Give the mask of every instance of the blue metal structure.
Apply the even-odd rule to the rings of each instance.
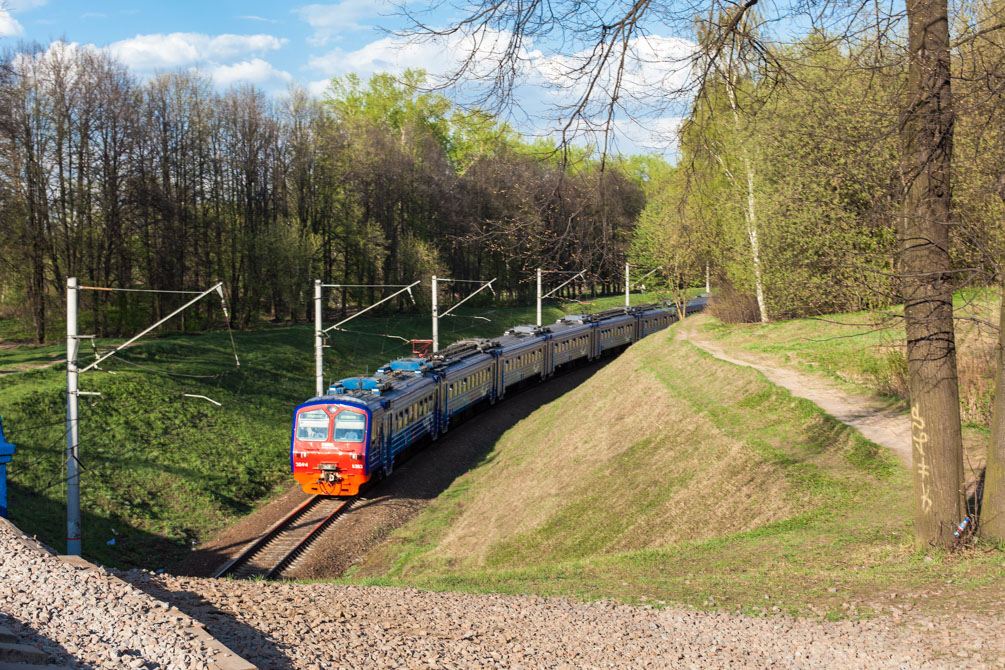
[[[7,442],[4,434],[2,422],[2,417],[0,417],[0,517],[7,518],[7,497],[6,464],[10,462],[16,449],[15,445]]]

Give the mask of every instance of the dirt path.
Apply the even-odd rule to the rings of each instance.
[[[701,333],[696,320],[688,320],[677,332],[677,337],[688,341],[716,358],[739,365],[751,367],[761,372],[771,382],[786,389],[795,396],[811,401],[837,420],[859,430],[867,439],[891,450],[907,468],[911,466],[910,418],[903,410],[889,407],[880,397],[852,394],[821,377],[778,366],[760,359],[750,352],[732,351],[728,353]]]

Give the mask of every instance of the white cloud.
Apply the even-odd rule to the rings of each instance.
[[[244,15],[240,16],[236,16],[235,18],[243,20],[249,20],[253,21],[270,23],[274,24],[278,23],[278,20],[265,18],[255,15]]]
[[[0,8],[0,38],[20,36],[24,33],[24,29],[18,21],[14,19],[6,9]]]
[[[344,0],[335,4],[311,4],[291,10],[314,29],[314,33],[307,41],[314,46],[321,46],[338,37],[341,32],[359,30],[366,27],[361,23],[367,19],[374,19],[386,15],[394,6],[387,0]]]
[[[692,59],[696,46],[693,42],[680,38],[653,35],[632,39],[628,46],[628,55],[620,84],[621,94],[639,101],[655,98],[662,98],[687,88],[690,80]],[[571,94],[578,95],[585,91],[586,80],[576,75],[585,67],[589,70],[588,60],[592,52],[585,51],[571,56],[554,56],[541,58],[536,61],[535,68],[554,91],[554,95],[567,99]],[[612,64],[602,71],[597,81],[600,90],[608,92],[615,86],[617,57]]]
[[[14,13],[18,13],[33,10],[45,6],[48,2],[48,0],[8,0],[2,4],[10,11]]]
[[[60,69],[68,81],[79,75],[79,60],[77,56],[84,52],[95,52],[99,50],[92,44],[81,45],[75,42],[68,43],[58,40],[51,43],[45,51],[39,52],[21,52],[15,55],[12,64],[15,71],[31,77],[28,73],[34,72],[40,66],[59,64]]]
[[[267,34],[247,35],[226,34],[214,36],[198,33],[143,34],[108,45],[108,50],[129,67],[138,71],[147,71],[160,68],[166,69],[206,63],[220,64],[230,60],[280,49],[288,41]]]
[[[338,47],[320,56],[309,58],[309,66],[327,75],[333,76],[353,72],[365,77],[377,72],[401,72],[408,68],[425,70],[433,76],[445,75],[454,71],[461,65],[462,61],[475,47],[475,40],[469,36],[458,35],[434,41],[412,42],[396,37],[384,37],[354,51],[346,51]],[[477,68],[473,75],[483,75],[488,73],[494,56],[502,50],[509,38],[509,32],[492,32],[479,42],[477,56],[472,59]],[[536,53],[525,54],[525,58],[533,59]]]
[[[617,148],[624,153],[652,153],[675,154],[678,149],[680,128],[687,118],[682,116],[661,116],[656,118],[641,120],[626,120],[614,121],[612,131],[618,139]]]
[[[258,58],[254,58],[230,65],[221,65],[213,68],[210,73],[214,81],[221,87],[227,87],[239,82],[250,83],[265,89],[271,89],[284,88],[294,79],[290,73],[274,68],[270,63]]]
[[[317,80],[309,82],[306,87],[309,94],[316,97],[320,97],[326,90],[331,80],[328,77],[327,79]]]
[[[694,43],[680,38],[650,36],[631,41],[621,84],[619,106],[612,129],[616,140],[615,150],[633,153],[647,151],[675,153],[680,109],[687,105]],[[455,72],[477,43],[471,36],[453,36],[437,42],[410,43],[400,38],[384,37],[352,51],[335,48],[322,55],[310,58],[309,66],[325,76],[336,76],[354,71],[364,79],[377,72],[400,73],[407,68],[424,69],[434,78]],[[520,81],[513,97],[519,100],[522,113],[539,134],[556,137],[563,123],[555,121],[569,112],[567,108],[585,89],[585,81],[576,79],[576,70],[588,56],[587,52],[565,56],[546,54],[530,45],[519,54]],[[592,122],[577,121],[572,130],[577,142],[596,144],[603,140],[599,132],[606,116],[602,103],[614,85],[614,69],[601,71],[595,100],[587,112]],[[510,33],[500,32],[485,33],[477,45],[478,53],[472,60],[474,77],[492,78],[494,62],[508,45]],[[318,96],[329,84],[326,79],[312,82],[307,89]],[[476,82],[471,89],[477,98],[479,86]]]

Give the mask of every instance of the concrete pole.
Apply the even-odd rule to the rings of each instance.
[[[434,274],[431,281],[432,291],[432,352],[435,353],[438,351],[438,308],[437,285],[437,278]]]
[[[314,340],[315,352],[316,395],[321,397],[324,393],[323,374],[323,335],[322,330],[323,326],[322,313],[322,283],[320,279],[316,279],[314,289],[315,313],[315,336]]]
[[[629,284],[630,276],[629,264],[627,261],[625,264],[625,305],[626,307],[630,306],[630,282]]]
[[[536,303],[536,325],[540,327],[542,324],[542,272],[541,268],[537,268],[536,278],[537,280]]]
[[[78,455],[78,357],[79,343],[77,327],[78,297],[79,292],[77,278],[71,276],[67,281],[67,449],[66,457],[67,477],[67,541],[66,554],[81,556],[81,534]]]
[[[710,265],[706,264],[705,280],[705,292],[706,294],[710,293],[710,277],[709,266]]]

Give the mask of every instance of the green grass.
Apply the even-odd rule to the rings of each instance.
[[[312,325],[274,327],[233,334],[242,365],[236,369],[227,332],[162,336],[144,340],[101,366],[105,370],[81,375],[80,390],[101,392],[101,399],[80,398],[80,451],[84,557],[112,566],[166,567],[185,556],[191,544],[205,539],[293,482],[289,473],[288,444],[292,408],[315,393]],[[9,471],[11,521],[59,551],[65,550],[65,363],[65,344],[0,347],[0,387],[0,410],[7,439],[18,447]],[[346,325],[351,332],[335,333],[325,354],[325,382],[376,368],[390,359],[409,354],[410,346],[379,334],[428,339],[431,326],[427,315],[392,314],[373,318],[362,317]],[[462,337],[499,335],[506,327],[534,320],[534,307],[462,307],[457,316],[441,319],[441,345]],[[543,319],[547,324],[570,311],[602,309],[623,303],[623,296],[610,296],[585,305],[548,302]],[[95,358],[87,341],[81,345],[82,365]],[[182,393],[204,395],[223,404],[219,408],[203,400],[182,397]],[[8,321],[0,321],[0,333],[21,332]],[[101,340],[95,344],[103,350],[117,341]],[[633,303],[653,297],[632,295]]]
[[[824,375],[858,392],[876,393],[888,397],[892,404],[906,405],[908,392],[902,309],[898,306],[887,310],[831,315],[761,324],[725,324],[713,320],[704,327],[706,333],[727,347],[747,350],[799,369]],[[957,351],[961,415],[965,427],[986,432],[990,424],[994,387],[993,380],[995,365],[995,333],[984,325],[998,322],[999,292],[991,289],[965,289],[954,294],[955,332]]]
[[[479,467],[465,475],[342,582],[480,592],[529,593],[656,604],[676,604],[761,614],[779,611],[833,618],[865,616],[910,607],[937,614],[959,609],[993,612],[1002,597],[1005,564],[1000,553],[977,549],[956,554],[920,553],[913,550],[909,475],[891,456],[810,404],[770,384],[759,373],[712,359],[692,346],[668,340],[639,343],[594,378],[617,394],[622,362],[632,361],[638,376],[649,375],[663,386],[666,399],[651,394],[630,421],[647,422],[654,404],[670,404],[674,412],[696,418],[686,425],[664,426],[602,459],[590,482],[567,482],[561,467],[550,473],[551,485],[569,495],[530,527],[501,537],[486,526],[484,559],[466,557],[456,546],[458,534],[474,533],[471,518],[485,494],[508,481],[520,481],[525,450],[556,450],[550,435],[571,428],[560,417],[582,422],[582,398],[574,392],[533,414],[508,432]],[[781,506],[780,518],[745,530],[708,533],[707,526],[721,523],[715,509],[744,494],[712,485],[717,466],[679,474],[652,473],[653,464],[694,457],[716,461],[725,445],[741,443],[750,478],[760,487],[783,478],[784,497],[757,503]],[[643,519],[657,515],[679,489],[693,486],[698,505],[676,500],[688,516],[669,522],[693,528],[693,537],[624,550],[615,539],[620,528],[649,528]],[[509,516],[530,515],[541,503],[523,504],[521,495],[500,501]],[[614,486],[601,490],[596,483],[613,477]],[[541,436],[538,444],[524,445],[526,435]],[[672,449],[671,458],[660,458],[658,449]],[[683,432],[688,440],[674,440],[672,432]]]

